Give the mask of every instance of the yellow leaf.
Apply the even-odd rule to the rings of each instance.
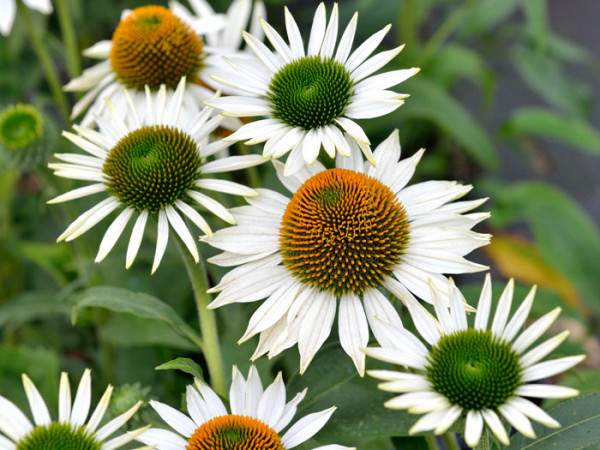
[[[533,243],[523,238],[505,234],[495,234],[490,244],[484,249],[502,275],[508,278],[512,277],[516,281],[528,284],[534,284],[555,292],[567,303],[580,309],[587,314],[591,313],[586,305],[582,303],[576,288],[571,281],[547,262],[539,248]]]

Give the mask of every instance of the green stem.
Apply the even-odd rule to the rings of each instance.
[[[77,44],[75,30],[68,4],[66,0],[55,0],[56,7],[63,39],[67,54],[66,58],[67,68],[72,79],[80,75],[81,71],[81,66],[80,53]]]
[[[485,425],[479,442],[475,448],[477,450],[489,450],[491,449],[488,430],[486,426]]]
[[[422,66],[438,51],[445,42],[462,24],[466,17],[473,0],[465,0],[459,7],[455,9],[436,31],[423,48],[419,62],[420,66]]]
[[[445,445],[447,450],[460,450],[460,448],[456,440],[455,434],[450,432],[448,432],[442,435],[442,439]]]
[[[427,448],[430,450],[439,450],[439,446],[438,446],[436,437],[432,435],[425,435],[424,438],[426,442]]]
[[[246,173],[248,178],[248,183],[250,187],[255,188],[259,187],[262,185],[260,176],[258,170],[257,166],[253,166],[246,169]],[[248,155],[252,154],[248,146],[240,142],[236,145],[238,150],[241,155]]]
[[[215,311],[206,307],[211,301],[210,295],[206,292],[209,287],[206,270],[202,258],[196,263],[188,251],[184,244],[177,238],[178,248],[183,259],[190,279],[197,307],[203,343],[203,350],[209,371],[211,384],[216,393],[222,396],[227,396],[227,388],[223,360],[220,347]]]
[[[69,110],[67,98],[62,89],[56,69],[52,61],[48,48],[44,43],[36,27],[33,22],[30,11],[27,7],[23,5],[22,0],[18,0],[19,15],[23,18],[27,32],[34,50],[44,72],[55,101],[65,121],[68,122],[69,114]]]
[[[400,9],[399,22],[399,27],[401,35],[401,42],[406,45],[411,46],[416,42],[417,32],[416,34],[417,21],[415,16],[415,12],[417,5],[415,0],[404,0]]]

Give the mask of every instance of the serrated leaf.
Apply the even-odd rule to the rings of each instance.
[[[196,363],[192,359],[180,357],[155,367],[155,370],[179,370],[183,372],[191,375],[196,378],[203,379],[203,372],[201,367]]]
[[[512,113],[509,118],[502,127],[502,131],[505,135],[512,136],[533,135],[555,139],[597,156],[600,155],[600,133],[591,126],[581,119],[575,118],[567,118],[557,114],[549,110],[540,108],[522,108]]]
[[[133,314],[139,317],[152,319],[161,321],[169,325],[174,331],[188,339],[199,347],[202,348],[202,341],[199,335],[178,315],[176,311],[167,304],[157,298],[147,294],[134,292],[121,288],[100,286],[91,288],[78,295],[72,310],[72,321],[75,323],[80,310],[89,307],[98,307],[118,312]]]
[[[437,83],[420,76],[403,83],[403,91],[411,94],[415,100],[408,100],[399,110],[398,114],[404,117],[412,117],[430,120],[442,129],[453,139],[476,161],[487,169],[494,169],[498,167],[498,156],[495,148],[485,131],[467,109],[440,87]]]
[[[561,428],[554,429],[535,423],[534,428],[537,438],[532,440],[518,434],[511,439],[511,445],[507,448],[512,449],[550,450],[582,448],[600,443],[600,392],[592,395],[581,397],[566,401],[546,411],[561,424]]]

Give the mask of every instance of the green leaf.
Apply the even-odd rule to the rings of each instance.
[[[27,404],[20,376],[25,373],[33,380],[43,397],[51,405],[56,403],[58,388],[59,366],[58,357],[54,351],[42,349],[33,349],[25,347],[11,347],[0,345],[0,395],[7,397],[23,410],[28,410]]]
[[[203,379],[203,372],[201,367],[197,363],[192,360],[188,358],[179,357],[166,363],[160,365],[155,368],[155,370],[179,370],[183,372],[191,375],[196,378]]]
[[[521,0],[478,0],[480,1],[474,2],[470,12],[459,31],[459,35],[463,37],[480,37],[490,32],[491,29],[507,19],[517,8]]]
[[[548,14],[546,0],[528,0],[521,3],[522,7],[527,19],[527,26],[529,33],[535,40],[538,46],[543,49],[546,47],[548,36]]]
[[[359,377],[350,359],[339,347],[335,346],[319,353],[303,376],[297,376],[289,382],[287,390],[291,395],[308,386],[307,396],[298,408],[302,415],[334,406],[338,407],[327,424],[314,438],[321,443],[334,442],[343,445],[354,445],[363,440],[407,435],[409,429],[418,418],[403,411],[385,409],[383,403],[394,395],[376,388],[379,381],[367,376],[363,379]]]
[[[47,292],[27,292],[13,299],[8,303],[0,307],[0,327],[4,327],[8,325],[17,326],[38,319],[44,319],[51,315],[63,315],[68,317],[71,307],[59,298],[53,293]]]
[[[129,314],[112,312],[108,318],[99,327],[99,331],[103,341],[119,347],[134,347],[158,345],[182,349],[189,351],[199,350],[190,340],[182,336],[173,330],[168,324],[163,321],[152,319],[142,318]]]
[[[538,424],[534,425],[534,430],[537,436],[534,440],[528,439],[519,434],[515,435],[511,441],[510,449],[517,449],[548,450],[581,448],[600,443],[600,392],[592,395],[577,398],[563,402],[547,412],[561,424],[561,428],[553,429]]]
[[[64,285],[68,280],[65,274],[68,270],[68,266],[72,263],[73,255],[69,246],[62,244],[37,242],[19,241],[14,244],[14,251],[21,256],[31,261],[47,272],[60,285]]]
[[[502,127],[502,132],[508,136],[519,136],[531,134],[555,139],[578,148],[594,155],[600,155],[600,133],[582,119],[576,118],[565,118],[547,109],[533,108],[522,108],[512,113],[510,117]]]
[[[482,82],[485,72],[484,62],[478,53],[468,48],[453,44],[449,44],[438,51],[434,57],[424,69],[427,76],[446,86],[450,85],[459,78],[467,78],[474,82],[478,83]]]
[[[467,110],[455,99],[434,82],[421,76],[416,79],[409,80],[403,84],[405,92],[410,93],[414,99],[409,99],[399,110],[399,115],[406,117],[415,117],[431,121],[441,128],[463,147],[466,152],[476,161],[487,169],[494,169],[498,167],[498,156],[494,147],[485,131]]]
[[[198,347],[202,348],[202,341],[199,335],[178,315],[176,311],[167,304],[153,296],[146,294],[133,292],[126,289],[102,286],[90,288],[77,296],[72,312],[72,322],[75,323],[81,309],[91,307],[98,307],[121,313],[128,313],[143,318],[158,320],[167,324],[177,333],[187,338]]]
[[[561,63],[546,52],[537,51],[528,47],[518,46],[512,52],[511,59],[523,79],[530,89],[551,105],[561,109],[573,116],[584,117],[590,108],[591,91],[585,85],[576,82],[567,76],[565,69]]]
[[[560,271],[576,284],[582,299],[596,311],[600,311],[600,299],[597,294],[600,290],[600,278],[598,274],[598,259],[600,255],[600,233],[593,221],[572,199],[560,190],[541,182],[525,182],[512,185],[505,185],[487,180],[482,180],[482,189],[490,193],[495,202],[492,209],[492,218],[490,222],[494,227],[501,228],[511,223],[524,220],[528,223],[548,263]]]

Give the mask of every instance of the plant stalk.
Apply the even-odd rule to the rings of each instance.
[[[198,312],[200,327],[203,343],[203,351],[208,367],[212,387],[218,395],[227,397],[227,388],[223,360],[219,340],[215,311],[206,307],[211,301],[210,295],[206,292],[209,287],[206,269],[202,257],[197,264],[185,246],[178,238],[177,241],[179,251],[186,267],[187,272],[191,282],[194,296]]]
[[[80,54],[77,43],[75,29],[67,1],[68,0],[55,0],[56,7],[63,40],[66,50],[66,62],[68,71],[72,79],[80,75],[81,71],[81,63]]]
[[[66,123],[68,123],[69,117],[69,109],[67,97],[62,89],[56,69],[53,63],[48,49],[35,26],[32,19],[30,11],[26,6],[24,6],[22,0],[18,0],[18,10],[25,23],[25,27],[34,50],[44,72],[51,91],[55,101]]]

